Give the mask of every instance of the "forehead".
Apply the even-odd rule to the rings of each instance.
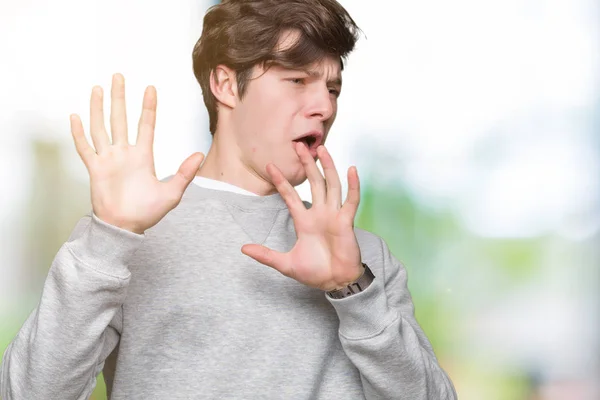
[[[263,73],[267,73],[280,74],[301,72],[306,74],[310,77],[316,79],[325,79],[329,81],[341,81],[341,73],[340,62],[332,57],[309,65],[290,68],[275,64],[268,67],[266,71],[262,68],[257,68]]]

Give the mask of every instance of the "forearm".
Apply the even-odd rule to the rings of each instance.
[[[340,300],[332,301],[340,318],[340,326],[339,337],[345,352],[361,374],[366,399],[406,399],[417,400],[436,399],[447,400],[456,399],[456,393],[448,376],[439,365],[430,344],[422,330],[408,311],[404,316],[400,307],[390,308],[381,278],[376,278],[365,291]]]
[[[352,339],[340,336],[343,347],[349,357],[360,372],[365,396],[369,400],[375,399],[446,400],[456,400],[456,394],[449,378],[439,365],[434,356],[426,349],[418,343],[417,335],[413,329],[407,321],[399,317],[379,334],[370,338]]]
[[[106,355],[106,346],[115,344],[106,342],[106,333],[109,325],[123,304],[130,275],[123,263],[140,240],[134,236],[114,237],[115,230],[98,222],[89,221],[81,237],[63,245],[57,254],[48,273],[40,301],[5,352],[2,363],[0,379],[0,397],[7,400],[46,398],[85,398],[86,392],[92,389],[98,366]]]

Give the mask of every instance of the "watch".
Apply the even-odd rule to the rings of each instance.
[[[372,272],[366,264],[362,263],[364,270],[363,274],[354,282],[343,288],[330,291],[326,292],[327,296],[334,299],[340,299],[345,298],[357,293],[364,291],[371,283],[375,277]]]

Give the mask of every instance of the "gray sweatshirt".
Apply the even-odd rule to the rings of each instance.
[[[360,229],[355,229],[363,260],[375,274],[375,280],[365,291],[343,299],[331,299],[318,289],[307,287],[242,254],[241,245],[254,242],[286,253],[296,244],[294,223],[280,194],[259,197],[189,185],[180,204],[156,225],[141,236],[109,225],[91,214],[81,219],[65,244],[59,250],[51,266],[39,302],[5,352],[0,371],[0,397],[5,400],[64,399],[87,399],[95,387],[97,375],[103,370],[110,399],[130,399],[456,399],[456,393],[446,373],[439,366],[430,343],[416,321],[405,270],[380,237]]]

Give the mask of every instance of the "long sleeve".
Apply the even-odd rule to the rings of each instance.
[[[145,235],[138,235],[107,224],[92,214],[81,219],[68,240],[59,250],[49,270],[39,303],[29,316],[16,336],[5,351],[0,369],[0,397],[5,400],[66,399],[87,399],[95,387],[97,376],[102,369],[105,360],[118,343],[121,320],[121,308],[125,298],[130,276],[128,262],[143,241]]]
[[[397,400],[455,400],[457,396],[451,381],[439,365],[431,345],[414,316],[414,307],[407,285],[406,270],[390,252],[384,240],[379,238],[382,247],[377,260],[370,261],[376,278],[365,291],[343,299],[329,299],[336,311],[340,320],[339,337],[345,352],[360,372],[365,396],[369,400],[382,399]]]

